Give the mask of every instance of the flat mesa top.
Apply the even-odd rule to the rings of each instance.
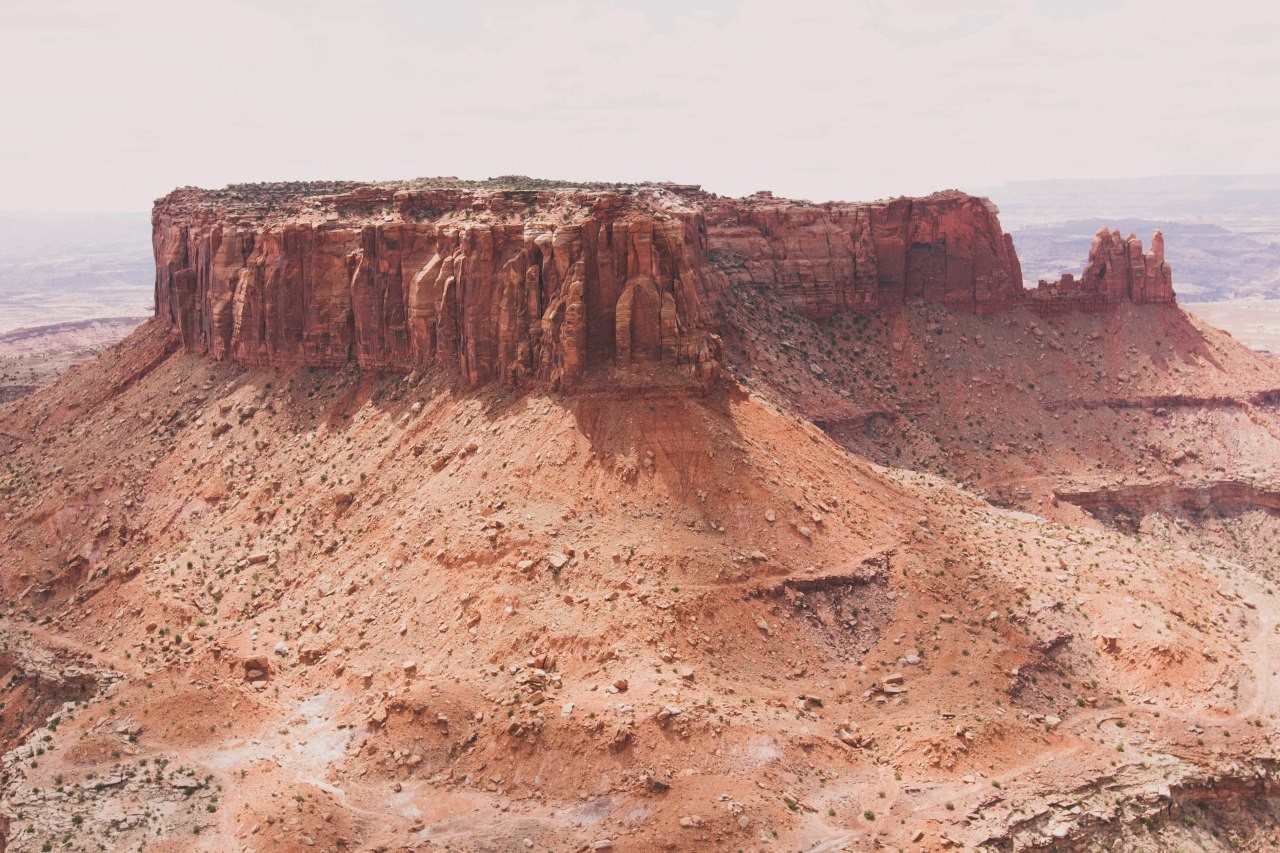
[[[176,189],[158,201],[199,197],[208,201],[255,203],[275,202],[279,203],[318,200],[339,196],[389,197],[402,192],[458,191],[477,195],[523,193],[633,193],[640,189],[701,193],[700,186],[658,182],[623,183],[605,182],[578,182],[517,176],[501,176],[482,180],[467,180],[454,177],[424,177],[405,180],[383,181],[288,181],[230,184],[221,189],[210,189],[188,186]]]
[[[703,190],[700,185],[665,182],[616,183],[606,182],[577,182],[502,175],[481,181],[442,177],[378,182],[344,181],[310,181],[231,184],[221,189],[181,187],[156,200],[152,219],[206,220],[227,218],[251,220],[297,220],[405,218],[413,219],[472,209],[477,213],[522,218],[525,213],[580,212],[599,203],[619,203],[672,212],[728,203],[738,206],[876,206],[895,201],[856,202],[792,200],[764,191],[739,199],[728,199]],[[920,200],[934,202],[973,197],[958,190],[944,190]]]
[[[240,218],[249,221],[351,219],[370,221],[385,217],[415,219],[471,210],[485,218],[495,215],[520,218],[535,211],[576,212],[610,198],[650,208],[687,209],[692,201],[715,198],[697,186],[654,182],[636,184],[547,180],[505,175],[481,181],[444,177],[379,182],[335,181],[278,182],[232,184],[220,189],[178,188],[155,202],[153,220],[163,217],[185,220]]]

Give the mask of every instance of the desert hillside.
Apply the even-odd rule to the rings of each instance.
[[[993,203],[958,193],[862,204],[819,205],[760,196],[727,200],[684,186],[447,185],[416,182],[396,185],[272,185],[177,191],[156,203],[157,316],[95,360],[0,408],[0,581],[5,585],[2,814],[8,850],[449,850],[1273,849],[1277,835],[1274,553],[1280,441],[1280,365],[1180,311],[1160,245],[1099,233],[1081,275],[1028,292]]]

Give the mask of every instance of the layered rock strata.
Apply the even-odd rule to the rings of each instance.
[[[343,194],[291,197],[284,212],[256,198],[244,205],[226,204],[198,191],[179,190],[157,203],[154,215],[157,311],[178,326],[186,347],[249,365],[294,364],[333,366],[352,362],[374,369],[404,369],[433,364],[454,365],[471,384],[494,380],[515,384],[532,377],[570,388],[589,364],[614,361],[623,367],[640,360],[684,366],[705,382],[714,378],[719,342],[698,327],[700,278],[707,268],[699,220],[687,212],[662,213],[613,193],[574,197],[543,213],[549,199],[535,193],[477,193],[368,187]]]
[[[716,199],[705,202],[710,258],[730,284],[767,285],[779,288],[797,307],[812,316],[824,316],[843,309],[868,310],[921,299],[979,313],[989,313],[1015,305],[1023,295],[1022,273],[1010,235],[1002,233],[996,207],[988,200],[949,190],[923,198],[905,198],[867,203],[829,203],[820,205],[776,199],[766,192],[744,199]]]
[[[216,191],[182,188],[157,201],[153,213],[157,313],[178,328],[185,348],[253,366],[357,364],[371,369],[408,370],[431,365],[454,366],[468,383],[538,381],[569,389],[592,367],[671,366],[709,388],[721,361],[716,325],[718,297],[729,287],[769,288],[812,318],[921,300],[986,314],[1028,302],[1016,253],[991,201],[954,191],[871,203],[813,203],[776,199],[768,193],[730,200],[678,185],[609,186],[445,185],[436,180],[373,185],[345,183],[239,185]],[[1107,300],[1170,301],[1173,293],[1158,234],[1151,254],[1100,233],[1083,280],[1040,287],[1031,302],[1075,304],[1083,291]]]

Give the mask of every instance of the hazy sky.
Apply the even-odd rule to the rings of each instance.
[[[323,178],[381,179],[444,174],[475,178],[517,173],[569,179],[683,181],[735,196],[766,188],[794,197],[855,199],[993,185],[1016,179],[1280,172],[1280,6],[1272,3],[1099,0],[874,0],[870,2],[562,2],[318,0],[4,0],[0,20],[0,209],[141,210],[176,185],[220,186],[233,181]]]

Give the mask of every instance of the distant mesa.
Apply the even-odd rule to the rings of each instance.
[[[874,311],[920,300],[983,315],[1026,305],[1043,312],[1098,310],[1119,302],[1172,303],[1172,280],[1159,231],[1146,255],[1137,239],[1099,231],[1083,276],[1024,289],[1018,257],[991,201],[957,191],[865,203],[792,201],[761,193],[745,198],[722,198],[689,184],[568,184],[514,177],[484,182],[432,179],[379,184],[325,183],[235,185],[222,190],[178,189],[156,202],[153,212],[157,313],[177,329],[186,349],[252,366],[356,364],[370,369],[407,371],[436,364],[456,369],[469,384],[534,382],[572,390],[590,369],[670,368],[705,389],[715,382],[721,360],[719,302],[730,287],[768,290],[809,317],[821,318],[845,311]]]

